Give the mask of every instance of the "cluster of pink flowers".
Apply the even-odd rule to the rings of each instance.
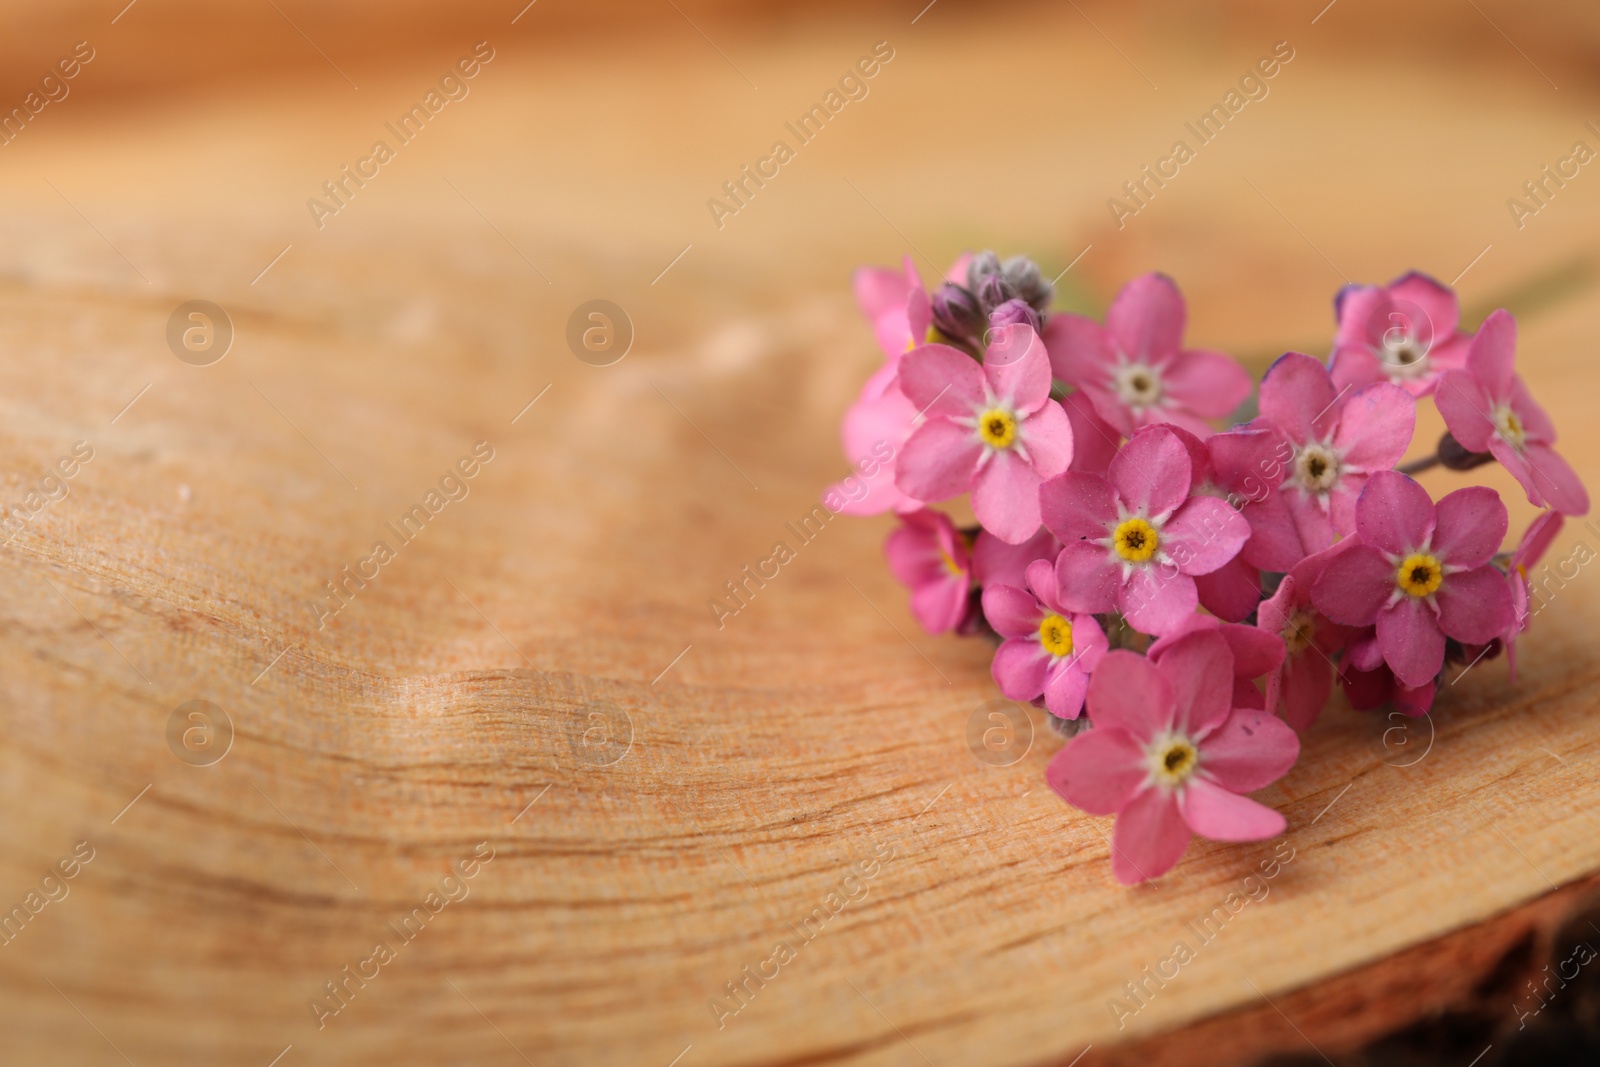
[[[885,549],[893,574],[910,589],[912,613],[929,633],[983,634],[997,642],[991,674],[1003,695],[1044,708],[1067,741],[1048,766],[1047,781],[1067,802],[1093,815],[1115,815],[1112,873],[1128,885],[1168,872],[1194,835],[1243,842],[1281,833],[1283,816],[1246,796],[1284,776],[1338,681],[1352,708],[1427,713],[1446,663],[1470,664],[1506,651],[1528,623],[1528,574],[1568,516],[1588,512],[1586,489],[1554,448],[1555,428],[1514,371],[1515,319],[1502,309],[1465,333],[1454,291],[1416,272],[1383,286],[1347,286],[1335,301],[1337,328],[1328,361],[1290,351],[1268,369],[1256,392],[1245,369],[1223,353],[1184,346],[1186,306],[1172,279],[1153,273],[1127,283],[1102,322],[1050,310],[1052,287],[1030,260],[985,254],[961,259],[930,296],[908,257],[902,271],[861,269],[855,293],[887,357],[843,420],[843,444],[851,461],[892,455],[870,488],[844,508],[854,514],[898,513]],[[1435,499],[1409,475],[1437,465],[1461,472],[1498,460],[1542,511],[1513,550],[1504,549],[1508,511],[1494,489],[1470,485]],[[1399,467],[1413,440],[1417,404],[1431,397],[1448,428],[1434,456]],[[967,495],[976,526],[965,527],[930,505]]]

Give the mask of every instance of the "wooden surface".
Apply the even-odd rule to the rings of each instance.
[[[1501,916],[1600,872],[1600,732],[1594,716],[1600,594],[1586,568],[1538,615],[1511,687],[1501,660],[1444,689],[1429,729],[1334,707],[1308,736],[1301,765],[1260,797],[1287,815],[1293,860],[1120,1029],[1108,1003],[1271,856],[1275,846],[1196,843],[1171,877],[1130,892],[1110,879],[1104,821],[1069,810],[1041,779],[1056,742],[1043,728],[1018,763],[988,767],[967,749],[968,721],[995,693],[983,643],[920,634],[880,557],[888,520],[835,519],[803,547],[787,531],[842,472],[836,420],[878,359],[847,291],[850,266],[923,254],[940,266],[969,245],[1034,250],[1053,274],[1091,245],[1064,284],[1088,308],[1136,271],[1166,269],[1191,299],[1190,340],[1264,360],[1290,344],[1325,354],[1336,286],[1419,268],[1453,279],[1479,314],[1506,294],[1523,317],[1521,368],[1562,429],[1562,452],[1600,486],[1594,396],[1600,177],[1587,169],[1519,232],[1503,202],[1600,119],[1593,70],[1539,52],[1537,70],[1469,9],[1411,50],[1384,35],[1383,7],[1346,1],[1326,13],[1113,13],[1009,9],[989,22],[946,1],[920,18],[893,9],[815,25],[682,25],[618,42],[540,36],[543,3],[513,27],[462,26],[387,64],[303,67],[253,85],[140,99],[69,97],[0,154],[0,483],[13,506],[80,440],[95,454],[0,556],[0,909],[19,904],[82,841],[94,856],[0,951],[0,1058],[9,1063],[281,1064],[1045,1064],[1242,1062],[1274,1051],[1341,1053],[1445,1004],[1448,983],[1406,983],[1420,946],[1486,931],[1474,960],[1491,965]],[[1121,231],[1103,203],[1282,38],[1298,53],[1260,100]],[[897,49],[871,89],[719,232],[703,204],[880,39]],[[479,39],[497,56],[428,130],[319,231],[304,203]],[[310,604],[481,440],[495,457],[322,629]],[[621,363],[591,367],[566,349],[567,316],[596,296],[625,306],[638,335]],[[166,347],[168,316],[196,297],[227,308],[237,336],[221,363],[190,367]],[[191,767],[167,743],[173,709],[200,698],[226,710],[235,738],[220,762]],[[798,555],[720,630],[707,603],[782,538]],[[409,943],[392,930],[483,843],[494,855]],[[399,947],[324,1027],[308,1004],[383,941]],[[722,1027],[710,1002],[783,941],[795,955]],[[1319,994],[1388,961],[1391,998],[1323,1017]],[[626,749],[583,744],[592,711],[631,728]],[[1286,1018],[1230,1045],[1205,1023]],[[1556,541],[1554,561],[1598,536],[1578,524]],[[1497,470],[1519,531],[1532,510]]]

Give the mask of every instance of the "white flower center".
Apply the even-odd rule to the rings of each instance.
[[[1200,762],[1200,754],[1196,745],[1186,736],[1174,733],[1167,733],[1154,738],[1146,748],[1147,765],[1150,778],[1155,782],[1169,788],[1175,788],[1184,784],[1194,773]]]
[[[1113,373],[1113,384],[1119,400],[1135,410],[1157,406],[1162,400],[1161,374],[1158,369],[1142,363],[1129,362],[1120,364]]]
[[[1294,482],[1309,493],[1322,494],[1329,492],[1337,482],[1342,472],[1341,458],[1338,452],[1326,444],[1315,442],[1308,442],[1297,450],[1293,465]]]
[[[1390,330],[1384,334],[1381,346],[1375,352],[1390,379],[1395,381],[1416,379],[1425,376],[1429,369],[1428,347],[1407,333],[1397,330]]]
[[[1525,443],[1526,431],[1521,421],[1508,405],[1500,404],[1491,413],[1491,419],[1498,433],[1516,448],[1521,449]]]

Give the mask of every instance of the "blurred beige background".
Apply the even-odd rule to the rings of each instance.
[[[81,40],[95,55],[0,153],[0,483],[16,502],[80,439],[96,456],[6,550],[0,570],[0,905],[18,902],[81,840],[96,858],[0,952],[0,1058],[9,1063],[757,1064],[1245,1063],[1276,1052],[1353,1062],[1368,1042],[1449,1005],[1522,929],[1494,922],[1600,871],[1592,635],[1600,602],[1583,583],[1540,618],[1513,689],[1500,662],[1443,698],[1427,760],[1400,771],[1380,717],[1330,710],[1294,773],[1262,797],[1286,812],[1299,859],[1269,900],[1119,1031],[1105,1002],[1260,858],[1246,847],[1196,843],[1175,876],[1135,894],[1110,882],[1101,831],[1042,786],[1052,738],[1004,771],[974,762],[963,739],[969,714],[994,694],[985,647],[917,632],[879,554],[889,521],[840,521],[722,631],[705,605],[841,472],[836,420],[879,359],[848,292],[852,267],[915,256],[925,277],[971,247],[1036,254],[1071,307],[1095,311],[1134,273],[1166,270],[1189,297],[1191,342],[1236,353],[1258,371],[1286,346],[1326,355],[1336,288],[1420,269],[1458,285],[1471,322],[1501,304],[1520,314],[1524,372],[1563,430],[1563,452],[1596,485],[1593,340],[1600,323],[1600,171],[1588,165],[1519,229],[1506,203],[1600,124],[1600,15],[1591,3],[1024,4],[480,3],[135,2],[8,8],[0,105],[14,107]],[[882,840],[898,849],[866,899],[723,1029],[706,1004]],[[324,629],[307,605],[480,439],[496,456],[434,524]],[[471,888],[322,1028],[307,1005],[483,841],[497,850]],[[719,229],[705,204],[881,41],[894,56],[813,142]],[[1281,41],[1295,55],[1226,129],[1120,229],[1106,205]],[[319,229],[307,205],[481,41],[494,58]],[[614,367],[581,364],[564,342],[569,315],[592,297],[625,307],[637,337]],[[236,339],[215,366],[180,363],[164,340],[173,309],[194,298],[226,308]],[[166,743],[173,709],[199,698],[228,711],[234,746],[211,767],[186,766]],[[628,711],[634,746],[615,764],[584,763],[570,730],[596,701]],[[1410,957],[1381,997],[1325,996],[1326,984],[1480,928],[1432,970]],[[1532,513],[1510,479],[1491,471],[1519,530]]]

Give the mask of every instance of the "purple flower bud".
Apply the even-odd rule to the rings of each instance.
[[[1023,256],[1013,256],[1005,261],[1002,270],[1003,275],[1015,290],[1017,296],[1029,303],[1042,316],[1047,311],[1053,294],[1053,286],[1043,279],[1041,271],[1033,261]]]
[[[989,326],[995,329],[1006,326],[1018,324],[1027,324],[1037,333],[1041,327],[1040,317],[1036,310],[1026,301],[1020,298],[1014,298],[1004,302],[991,312],[989,318]]]
[[[966,283],[970,290],[977,292],[982,283],[988,278],[1002,273],[1003,267],[997,255],[992,251],[984,251],[973,256],[968,265]]]
[[[960,340],[971,340],[981,335],[985,322],[985,318],[975,297],[966,289],[953,283],[945,283],[936,290],[931,299],[934,324],[940,332],[953,339]]]
[[[985,277],[974,290],[985,315],[1018,295],[1008,280],[1001,274],[993,274]]]

